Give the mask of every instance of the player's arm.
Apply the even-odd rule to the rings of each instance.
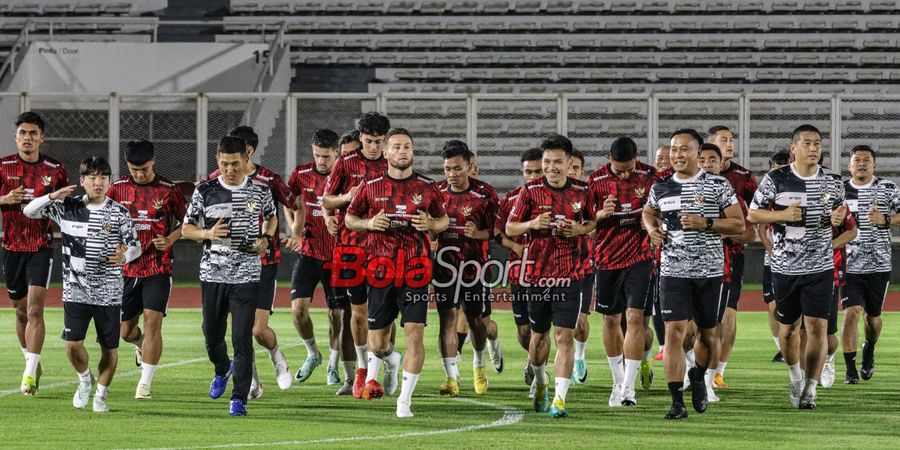
[[[430,217],[427,212],[421,210],[419,215],[412,218],[412,222],[413,226],[417,231],[428,232],[436,234],[443,232],[449,227],[449,216],[445,214],[442,216],[435,218]]]
[[[53,192],[32,200],[23,210],[23,214],[28,217],[34,219],[50,218],[50,213],[49,208],[54,201],[62,199],[74,192],[76,185],[70,185]]]
[[[192,195],[191,202],[187,205],[185,215],[182,226],[182,236],[186,239],[202,242],[208,240],[218,240],[228,236],[230,232],[228,227],[220,217],[214,225],[210,229],[201,228],[197,225],[203,223],[205,206],[202,196],[199,190],[195,190]]]
[[[658,210],[651,207],[649,202],[645,206],[642,212],[642,221],[653,246],[658,246],[662,244],[665,237],[665,233],[662,229],[662,221]]]
[[[840,249],[842,248],[855,239],[856,239],[858,231],[856,227],[845,231],[835,238],[833,239],[832,244],[833,249]]]
[[[724,209],[724,217],[718,218],[705,218],[693,215],[682,215],[681,218],[682,227],[687,230],[704,231],[711,231],[716,232],[724,236],[731,235],[742,235],[745,231],[745,225],[741,207],[738,203],[735,203]]]
[[[742,244],[746,244],[754,242],[756,238],[757,233],[756,229],[752,226],[747,227],[745,223],[745,231],[740,234],[727,234],[723,235],[723,238],[727,238],[738,243]]]

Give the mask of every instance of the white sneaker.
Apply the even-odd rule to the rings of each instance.
[[[713,403],[718,402],[721,400],[719,398],[711,387],[707,386],[707,399],[708,403]]]
[[[110,411],[109,410],[105,397],[101,397],[94,394],[93,401],[93,412],[105,413]]]
[[[821,381],[820,385],[824,388],[831,388],[834,384],[836,375],[835,372],[835,368],[833,360],[829,361],[826,358],[826,362],[824,364],[821,376]]]
[[[799,408],[799,403],[800,397],[803,391],[803,381],[802,379],[795,382],[792,381],[790,384],[790,390],[789,395],[790,403],[793,408]]]
[[[533,378],[529,391],[529,399],[534,399],[534,398],[536,394],[536,382]]]
[[[384,368],[384,372],[383,387],[385,395],[392,396],[396,391],[399,385],[398,378],[398,374],[402,365],[402,356],[401,356],[397,365],[393,367],[385,361]]]
[[[293,378],[284,355],[279,350],[279,355],[275,359],[274,367],[277,383],[281,390],[286,390],[290,388],[293,382]]]
[[[83,409],[87,404],[90,398],[91,389],[95,381],[95,379],[92,373],[89,382],[80,381],[78,385],[72,401],[73,407],[79,409]]]
[[[636,406],[635,391],[634,387],[624,387],[622,391],[622,399],[621,406]]]
[[[406,418],[413,417],[413,414],[411,410],[411,403],[401,401],[398,399],[397,403],[396,416],[399,418]]]
[[[261,398],[263,395],[263,387],[261,383],[255,382],[254,384],[252,381],[248,395],[249,400]]]
[[[612,389],[608,404],[611,407],[621,407],[624,399],[623,395],[624,391],[623,385],[615,384]]]
[[[139,383],[136,388],[135,399],[152,399],[150,387],[145,384]]]
[[[135,363],[136,367],[141,368],[143,363],[142,349],[141,348],[136,346],[135,349]]]

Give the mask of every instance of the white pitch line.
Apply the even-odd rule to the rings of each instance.
[[[513,425],[522,421],[524,416],[524,411],[520,409],[506,406],[501,404],[457,397],[451,400],[492,408],[503,411],[503,417],[489,423],[454,428],[370,436],[341,437],[303,440],[224,444],[217,445],[182,447],[166,447],[143,450],[182,450],[205,449],[216,449],[270,446],[295,446],[315,444],[323,444],[377,440],[400,439],[412,437],[430,436],[460,432],[468,432],[497,427]],[[424,395],[428,397],[437,397],[433,395]]]
[[[203,362],[208,362],[209,358],[196,358],[192,359],[184,360],[168,363],[158,365],[158,368],[166,368],[175,367]],[[64,381],[41,386],[40,390],[50,389],[76,385],[80,382],[77,380]],[[115,377],[129,376],[141,374],[140,368],[123,372],[116,372]],[[10,389],[6,390],[0,390],[0,397],[4,397],[12,394],[16,394],[20,393],[20,389]],[[283,349],[299,346],[301,344],[290,344],[279,347]],[[263,349],[255,351],[258,355],[269,351],[268,350]]]

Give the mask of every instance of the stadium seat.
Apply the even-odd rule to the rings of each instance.
[[[599,43],[599,47],[603,49],[614,49],[625,48],[628,46],[628,42],[624,39],[620,38],[602,38]]]
[[[886,49],[893,48],[891,41],[888,39],[867,39],[863,41],[863,48],[867,50],[872,49],[880,49],[882,50]]]
[[[797,40],[796,45],[798,48],[811,49],[816,49],[827,50],[827,44],[822,39],[816,38],[804,38]]]
[[[688,64],[688,56],[684,54],[675,54],[668,54],[661,56],[660,60],[660,64],[664,66],[673,66],[682,67]]]
[[[699,23],[695,21],[674,21],[669,24],[669,28],[674,32],[690,32],[699,29]]]
[[[444,55],[435,55],[433,58],[433,64],[438,65],[451,66],[460,65],[464,64],[463,56],[459,54],[448,54]]]
[[[828,29],[828,23],[824,21],[810,21],[802,20],[799,24],[799,29],[802,30],[815,32],[818,31],[823,31]]]
[[[718,55],[702,55],[694,57],[693,63],[699,65],[711,65],[718,66],[721,61],[721,57]]]
[[[577,81],[590,79],[588,73],[582,70],[561,70],[557,73],[557,77],[562,81]]]
[[[856,73],[856,79],[860,81],[879,81],[883,79],[884,72],[880,71],[865,70],[861,70]]]
[[[589,32],[599,31],[604,29],[604,25],[602,22],[593,20],[582,20],[573,22],[572,27],[573,31],[582,33]]]
[[[42,12],[44,14],[65,14],[73,11],[73,6],[69,4],[49,4],[44,6]],[[255,10],[255,3],[254,8]]]
[[[345,14],[351,12],[355,6],[353,2],[336,2],[334,3],[325,3],[325,9],[326,13],[333,14]]]
[[[500,15],[504,14],[508,12],[510,8],[510,3],[511,2],[507,1],[490,0],[483,3],[481,11],[486,14],[495,15]]]
[[[374,65],[379,65],[384,66],[397,64],[399,61],[399,55],[391,53],[386,53],[388,54],[373,55],[369,57],[369,64]]]
[[[791,1],[793,0],[786,1],[782,0],[772,2],[771,7],[771,11],[779,13],[795,13],[799,11],[799,6],[797,1]]]
[[[447,9],[447,5],[445,1],[426,0],[422,3],[419,10],[422,14],[429,14],[434,15],[443,14]]]
[[[428,57],[423,55],[406,55],[401,57],[401,64],[405,65],[420,66],[424,65],[428,63]]]
[[[415,9],[415,2],[406,0],[396,0],[390,2],[387,10],[389,14],[394,15],[403,14],[407,14],[412,13]]]
[[[864,12],[864,8],[860,0],[838,0],[835,5],[835,11],[845,13]]]
[[[459,76],[461,80],[485,80],[489,78],[489,73],[485,70],[463,70],[459,72]]]
[[[649,1],[643,3],[639,8],[642,13],[649,13],[662,14],[670,12],[670,8],[668,2],[662,1]]]
[[[384,12],[385,6],[383,2],[373,1],[365,1],[367,2],[362,2],[357,5],[356,10],[357,13],[370,14],[380,14]]]
[[[526,64],[526,56],[523,54],[504,54],[498,57],[497,58],[497,63],[501,65],[506,65],[521,66]]]
[[[783,66],[787,64],[787,55],[781,54],[773,54],[771,55],[766,55],[760,56],[760,64],[762,65]]]
[[[493,61],[492,57],[487,55],[466,55],[465,58],[465,64],[468,66],[479,66],[490,65]]]
[[[605,23],[604,30],[615,31],[627,31],[633,29],[633,24],[629,21],[613,21]]]
[[[897,10],[897,3],[893,0],[872,0],[868,9],[872,12],[887,13],[893,12]]]
[[[284,14],[292,14],[293,10],[292,6],[288,3],[283,3],[267,3],[262,6],[262,10],[264,14],[273,14],[277,15]]]
[[[491,73],[491,79],[494,80],[509,81],[513,81],[517,80],[521,78],[521,72],[514,70],[496,70]]]
[[[644,66],[651,66],[657,64],[657,59],[653,55],[639,54],[635,54],[627,57],[627,63],[631,65]]]
[[[655,50],[659,47],[659,43],[658,39],[654,38],[641,38],[633,41],[631,47],[635,49],[650,49]]]
[[[691,15],[699,12],[703,10],[701,2],[689,1],[676,1],[673,7],[675,13],[681,15]]]
[[[568,46],[572,49],[584,48],[587,49],[592,49],[599,46],[597,40],[590,38],[579,38],[577,39],[572,39],[568,41]]]
[[[570,1],[562,0],[550,0],[547,4],[546,11],[551,14],[568,14],[574,12],[575,10],[574,2]],[[530,2],[535,3],[539,4],[539,2]],[[517,11],[519,11],[518,7],[517,5]]]
[[[753,64],[754,60],[754,56],[752,54],[740,53],[735,53],[731,54],[727,54],[725,58],[726,58],[726,66],[744,66]]]
[[[700,25],[700,30],[728,30],[733,28],[728,22],[720,20],[704,20]]]
[[[609,7],[609,11],[617,13],[631,13],[639,10],[635,1],[627,0],[616,0],[612,1]]]
[[[788,79],[792,81],[812,81],[816,80],[816,72],[812,71],[793,71],[788,74]]]
[[[743,48],[750,49],[756,49],[758,44],[756,39],[752,38],[740,38],[736,39],[730,40],[729,47],[733,49],[739,49]]]
[[[562,49],[564,47],[564,43],[562,40],[554,38],[543,38],[537,39],[534,43],[534,48],[540,48],[555,51]]]
[[[807,55],[800,55],[794,56],[791,63],[794,65],[818,65],[820,61],[819,55],[811,54]]]
[[[753,32],[758,31],[761,27],[761,23],[756,20],[738,20],[734,22],[733,29],[737,31],[749,31]]]
[[[477,1],[464,0],[462,1],[457,1],[451,4],[449,9],[452,13],[459,14],[473,14],[477,12],[480,5]]]
[[[860,61],[861,65],[880,65],[887,64],[888,60],[886,56],[880,55],[870,55],[866,54],[860,56]]]
[[[669,39],[664,42],[664,48],[671,49],[687,49],[692,47],[695,45],[691,39]]]
[[[822,71],[822,81],[839,82],[848,82],[850,77],[848,71],[843,71],[826,69]]]
[[[837,38],[835,39],[831,39],[828,46],[833,49],[858,49],[856,39],[850,38]]]
[[[543,32],[551,33],[560,32],[565,32],[569,31],[569,26],[568,22],[560,21],[550,21],[541,23],[540,28]]]
[[[648,20],[639,20],[635,26],[639,32],[644,33],[652,33],[663,32],[668,31],[664,23],[660,21]]]
[[[792,48],[793,44],[792,40],[784,38],[774,38],[772,39],[765,39],[763,43],[765,49],[776,49],[780,50]]]
[[[712,2],[706,3],[705,10],[708,13],[727,13],[732,12],[734,7],[733,3],[726,1],[714,1]]]
[[[606,70],[594,70],[589,73],[591,80],[604,81],[616,80],[620,78],[620,74],[616,71]]]
[[[602,0],[582,0],[577,7],[577,11],[583,13],[602,13],[607,11],[607,2]]]
[[[476,25],[476,30],[479,32],[490,32],[488,33],[497,32],[501,32],[506,30],[506,23],[499,21],[492,21],[488,22],[481,22]]]
[[[563,61],[564,65],[588,65],[592,64],[592,59],[590,55],[585,54],[581,55],[575,54],[569,54],[564,56]]]
[[[551,53],[549,54],[538,54],[531,57],[531,64],[534,66],[543,66],[545,65],[554,66],[562,64],[561,57],[566,53]]]
[[[474,48],[501,49],[505,47],[501,41],[494,39],[478,39],[471,42],[473,47]]]
[[[772,20],[767,23],[767,29],[772,32],[781,32],[790,31],[795,29],[795,24],[793,20],[787,19],[783,19],[779,18],[778,20]]]

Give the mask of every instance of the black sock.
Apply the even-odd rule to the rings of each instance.
[[[688,374],[690,381],[700,381],[700,382],[704,381],[705,372],[708,370],[708,367],[697,365],[695,367],[689,370]]]
[[[468,335],[467,333],[457,333],[458,341],[458,353],[462,354],[461,353],[461,352],[465,344],[465,340]]]
[[[844,358],[848,373],[852,373],[856,372],[856,358],[857,352],[844,352]]]
[[[669,382],[668,387],[672,400],[673,404],[684,405],[683,396],[683,392],[680,390],[683,386],[683,382],[679,381],[680,382]]]
[[[866,340],[863,346],[863,360],[870,361],[874,356],[875,342],[873,342]]]

